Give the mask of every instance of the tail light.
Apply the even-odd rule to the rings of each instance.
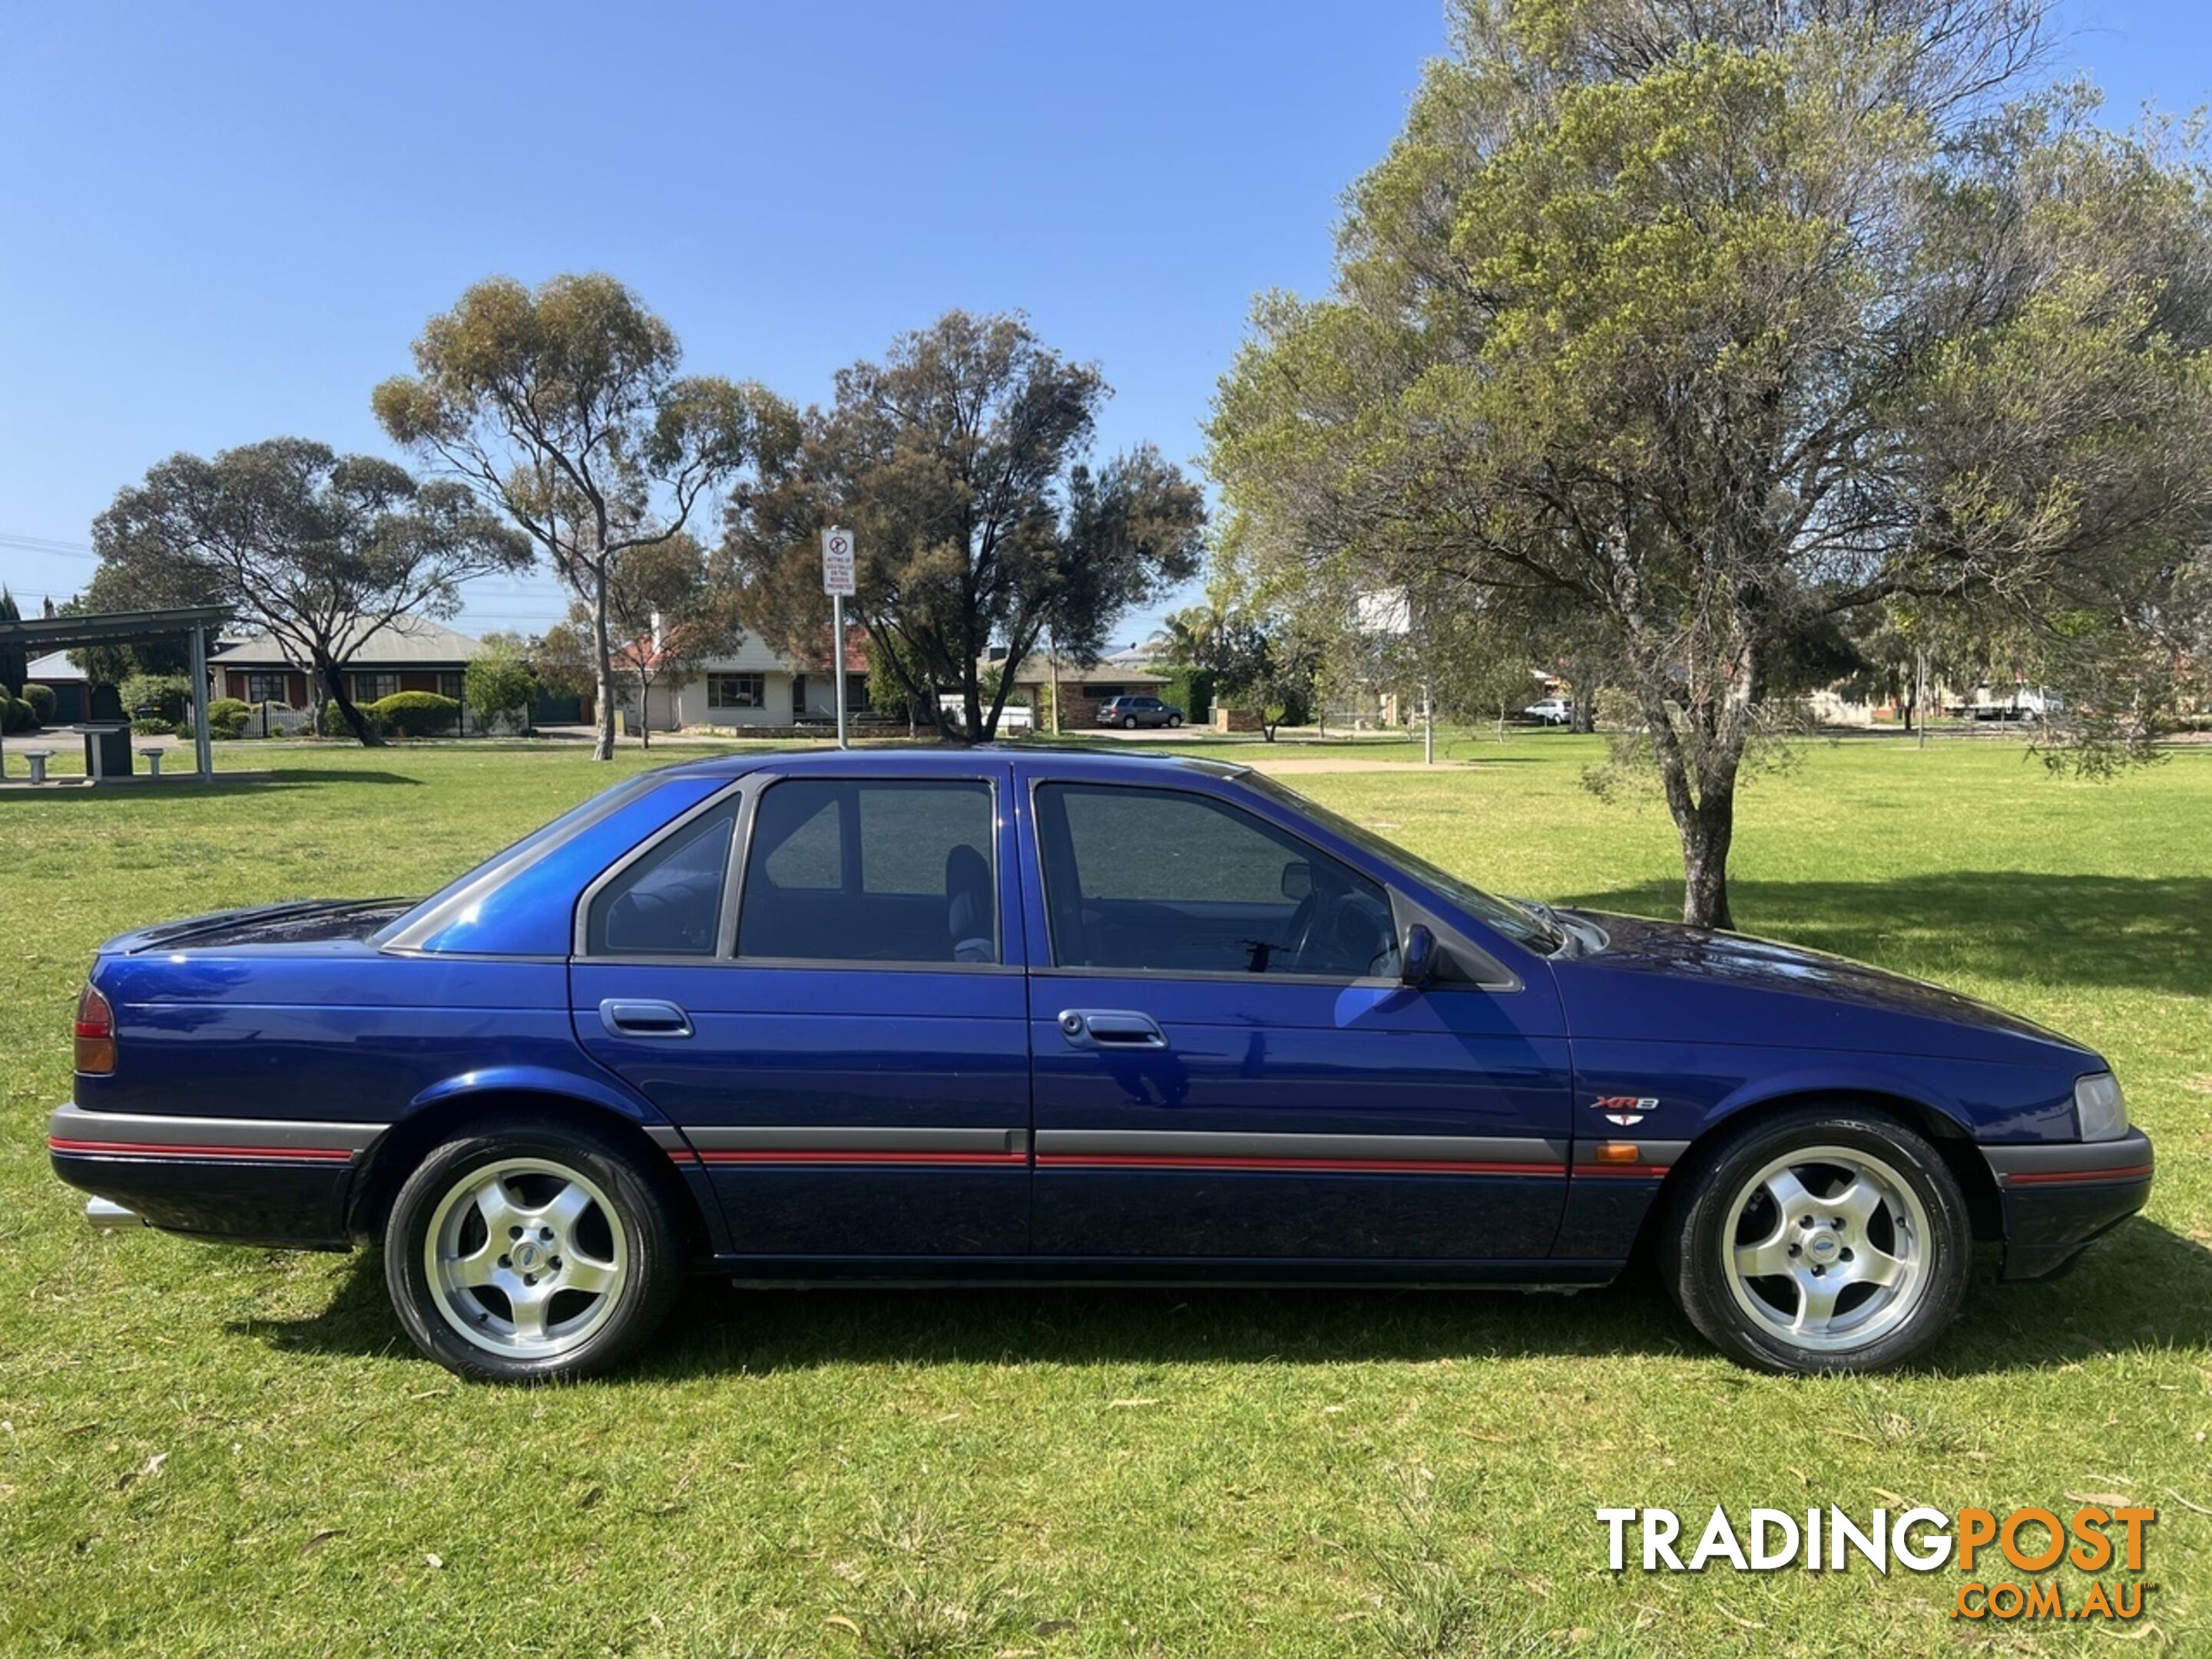
[[[78,1073],[108,1074],[114,1070],[116,1054],[112,1008],[101,994],[88,983],[81,995],[75,1018],[75,1069]]]

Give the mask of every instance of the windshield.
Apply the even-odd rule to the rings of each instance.
[[[1558,951],[1565,939],[1560,930],[1522,906],[1487,893],[1394,842],[1273,780],[1249,769],[1241,773],[1239,781],[1319,823],[1417,879],[1500,933],[1528,948],[1547,955]]]

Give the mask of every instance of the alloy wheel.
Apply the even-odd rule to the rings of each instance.
[[[434,1303],[447,1322],[475,1346],[513,1359],[538,1359],[568,1352],[587,1341],[611,1317],[625,1291],[632,1252],[618,1211],[599,1185],[577,1170],[547,1158],[514,1158],[477,1167],[456,1179],[435,1206],[423,1243],[424,1266]]]

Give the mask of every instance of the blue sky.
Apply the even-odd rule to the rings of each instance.
[[[0,574],[31,611],[89,575],[88,523],[118,489],[167,454],[298,433],[348,449],[385,449],[367,405],[374,382],[404,368],[418,325],[478,276],[604,268],[628,281],[678,330],[692,369],[759,379],[802,403],[827,397],[833,371],[952,307],[1025,309],[1052,344],[1100,363],[1118,392],[1101,426],[1102,451],[1149,439],[1185,458],[1257,289],[1324,286],[1339,192],[1389,145],[1424,61],[1444,44],[1439,0],[1182,0],[1182,3],[659,4],[117,5],[0,0]],[[2124,119],[2144,100],[2185,109],[2212,86],[2212,13],[2192,3],[2075,0],[2062,14],[2061,67],[2089,72]],[[558,587],[544,575],[476,586],[462,625],[532,629],[558,617]]]

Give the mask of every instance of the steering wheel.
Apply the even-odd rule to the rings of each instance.
[[[1346,964],[1327,959],[1337,947],[1354,944],[1354,953],[1364,958],[1358,971],[1365,975],[1376,971],[1376,963],[1392,950],[1393,927],[1388,908],[1370,896],[1352,890],[1335,894],[1316,906],[1300,936],[1291,960],[1295,972],[1344,972]],[[1369,931],[1368,940],[1354,941],[1346,937],[1347,921],[1363,923]],[[1380,940],[1381,949],[1358,951],[1356,945]],[[1320,961],[1312,960],[1317,952],[1324,953]]]

